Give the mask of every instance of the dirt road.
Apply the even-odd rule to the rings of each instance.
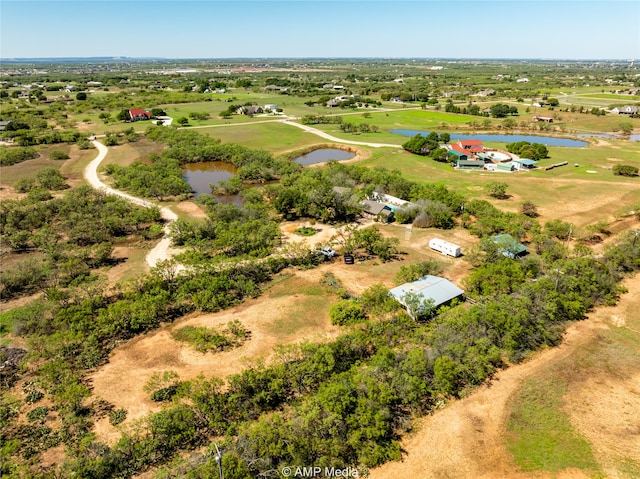
[[[365,146],[377,148],[384,147],[397,148],[401,148],[401,145],[396,144],[392,144],[376,143],[355,141],[351,140],[347,140],[335,137],[315,128],[304,125],[290,121],[286,120],[281,123],[297,127],[305,131],[337,143],[349,144]]]
[[[108,147],[95,140],[92,142],[98,151],[98,156],[88,164],[83,173],[85,179],[90,186],[107,194],[121,197],[137,205],[149,208],[157,206],[153,203],[112,188],[108,186],[100,179],[97,171],[99,166],[106,156],[108,152]],[[170,247],[171,240],[168,236],[170,224],[178,218],[176,214],[170,209],[165,207],[160,207],[161,216],[166,222],[164,229],[165,237],[146,255],[146,262],[151,267],[157,266],[158,262],[171,258],[172,254]]]

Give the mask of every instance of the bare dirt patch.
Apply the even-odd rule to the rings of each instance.
[[[571,362],[576,351],[586,345],[598,343],[601,334],[610,328],[612,315],[637,310],[640,305],[640,277],[623,282],[629,290],[615,307],[599,309],[590,314],[588,319],[570,326],[561,345],[538,353],[528,361],[500,372],[492,382],[480,388],[466,398],[451,403],[446,408],[416,422],[416,431],[402,441],[402,446],[405,452],[402,462],[388,463],[371,471],[371,479],[393,479],[401,477],[430,478],[515,478],[587,478],[584,472],[572,469],[556,474],[518,472],[503,442],[509,411],[509,401],[516,395],[524,380],[536,374],[543,374],[551,367],[564,361]],[[589,381],[575,383],[567,397],[571,417],[581,417],[580,421],[575,420],[576,428],[590,440],[595,451],[602,451],[598,459],[606,470],[605,458],[614,453],[610,448],[616,446],[618,454],[637,459],[640,455],[637,448],[637,418],[640,414],[638,374],[621,381],[611,376],[591,391],[593,383]],[[615,444],[615,434],[621,432],[633,436],[633,440],[622,446]],[[606,434],[601,439],[597,425],[605,427]],[[606,425],[609,417],[617,416],[610,425]],[[635,418],[635,429],[630,425],[629,418]],[[604,402],[600,399],[603,395],[608,398]]]
[[[206,212],[198,205],[196,203],[189,201],[184,201],[175,205],[175,207],[179,212],[184,213],[193,218],[206,218],[207,216]]]
[[[247,301],[243,304],[223,312],[189,316],[144,336],[132,340],[113,351],[107,364],[90,376],[94,395],[128,411],[127,419],[124,424],[128,424],[160,408],[143,389],[144,385],[154,373],[175,369],[181,380],[190,380],[199,376],[223,378],[242,371],[262,358],[267,362],[274,356],[274,348],[279,344],[290,344],[305,340],[323,340],[336,334],[338,329],[329,323],[327,301],[321,296],[310,296],[304,293],[305,288],[318,287],[319,273],[301,278],[301,272],[296,272],[293,277],[276,284],[265,296]],[[221,329],[231,320],[237,320],[252,333],[250,339],[237,349],[216,353],[199,353],[185,344],[175,341],[170,334],[173,329],[188,326],[203,326]],[[110,441],[117,439],[118,433],[105,419],[96,424],[96,432],[101,440]],[[292,290],[300,293],[291,294]]]
[[[6,185],[0,185],[0,201],[11,200],[15,200],[23,198],[27,195],[26,194],[18,193],[12,186]]]
[[[619,477],[616,464],[633,459],[640,462],[640,425],[638,421],[640,417],[640,372],[626,378],[603,376],[597,376],[571,386],[565,399],[566,403],[565,411],[568,413],[573,426],[592,444],[597,461],[601,464],[607,477]]]
[[[301,243],[305,242],[312,248],[318,245],[324,244],[328,244],[333,238],[337,236],[340,228],[341,227],[337,226],[303,220],[282,222],[280,225],[282,243]],[[295,230],[303,227],[310,227],[316,229],[316,234],[309,236],[305,236],[295,233]],[[356,224],[358,228],[364,228],[375,224],[375,221],[360,219]]]

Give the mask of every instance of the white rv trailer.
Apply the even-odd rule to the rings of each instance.
[[[434,238],[429,241],[429,245],[431,249],[435,250],[443,254],[448,255],[453,257],[457,257],[461,255],[461,247],[457,245],[438,238]]]

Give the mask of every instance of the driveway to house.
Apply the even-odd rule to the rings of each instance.
[[[156,204],[112,188],[108,186],[100,180],[97,170],[99,166],[106,156],[108,152],[108,147],[95,140],[91,141],[98,151],[98,156],[88,164],[83,173],[83,175],[89,185],[98,190],[107,194],[121,197],[129,201],[134,204],[147,208],[151,208],[157,206]],[[155,267],[159,262],[170,258],[173,254],[170,250],[170,245],[171,241],[168,235],[170,224],[178,218],[176,214],[168,208],[164,207],[160,207],[161,216],[166,223],[163,229],[165,234],[159,243],[147,254],[146,259],[147,264],[151,267]]]
[[[293,126],[297,127],[307,132],[312,133],[319,136],[334,142],[339,143],[358,145],[372,147],[377,148],[384,147],[397,148],[401,148],[401,145],[396,144],[392,144],[376,143],[355,141],[351,140],[347,140],[335,137],[315,128],[288,120],[284,120],[282,123]]]

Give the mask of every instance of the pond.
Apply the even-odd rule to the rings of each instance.
[[[604,133],[581,133],[574,136],[589,138],[600,138],[623,139],[627,139],[631,141],[640,141],[640,135],[633,135],[623,136],[618,134]]]
[[[303,155],[294,159],[295,162],[305,166],[326,162],[332,160],[338,160],[338,161],[350,159],[356,156],[353,152],[339,149],[317,149],[305,155]]]
[[[200,162],[198,163],[188,163],[183,166],[183,174],[184,178],[189,184],[197,197],[203,194],[211,194],[211,184],[218,184],[219,182],[227,180],[235,176],[237,169],[235,165],[225,162]]]
[[[511,143],[521,141],[527,141],[533,143],[541,143],[549,146],[572,147],[583,147],[588,146],[588,142],[580,140],[537,135],[507,134],[466,134],[450,133],[451,140],[470,139],[474,139],[491,142],[490,141]],[[399,134],[405,136],[413,136],[420,134],[426,137],[430,132],[426,131],[403,129],[389,130],[392,133]]]

